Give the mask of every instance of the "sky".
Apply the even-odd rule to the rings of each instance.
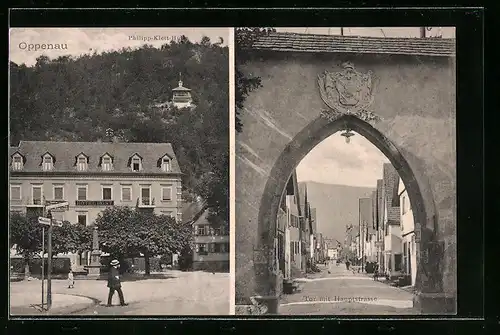
[[[10,60],[18,64],[24,63],[29,66],[34,65],[37,57],[43,54],[52,59],[65,55],[78,56],[87,53],[118,50],[124,47],[139,47],[145,44],[149,44],[158,47],[184,35],[194,42],[200,41],[203,36],[209,37],[212,42],[218,42],[220,37],[224,40],[223,45],[228,46],[229,28],[11,28],[9,41],[10,45],[9,52]],[[36,44],[42,45],[47,43],[63,45],[67,44],[66,50],[34,50]],[[162,39],[153,40],[156,36]],[[30,44],[34,46],[28,51]]]
[[[388,163],[389,161],[384,154],[369,141],[361,135],[353,131],[355,135],[350,138],[350,143],[345,143],[345,138],[341,136],[341,132],[337,132],[324,140],[314,148],[308,154],[300,163],[297,167],[297,175],[298,181],[313,181],[321,183],[344,185],[363,187],[375,187],[377,179],[382,178],[383,163]]]

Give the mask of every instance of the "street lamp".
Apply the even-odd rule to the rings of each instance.
[[[355,134],[348,128],[346,128],[342,134],[340,135],[345,137],[345,141],[347,144],[350,143],[350,137],[354,136]]]

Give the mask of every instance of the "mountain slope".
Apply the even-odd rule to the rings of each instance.
[[[317,224],[318,232],[322,233],[325,238],[334,238],[341,242],[344,241],[346,224],[352,224],[357,227],[359,220],[358,198],[369,197],[374,188],[348,186],[346,185],[325,184],[316,182],[307,181],[298,183],[302,193],[306,184],[307,186],[307,195],[312,208],[316,208]]]

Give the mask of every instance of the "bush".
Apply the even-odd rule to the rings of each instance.
[[[63,257],[54,257],[52,260],[52,274],[67,274],[71,268],[71,262],[69,258]],[[41,275],[41,268],[42,260],[39,258],[35,258],[29,261],[29,267],[31,275]],[[15,273],[24,273],[24,259],[16,257],[11,259],[11,266],[13,267],[11,271]],[[46,275],[48,272],[48,260],[46,257],[44,260],[44,274]]]

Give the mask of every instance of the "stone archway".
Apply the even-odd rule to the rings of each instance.
[[[313,147],[327,137],[348,125],[370,141],[389,158],[407,187],[415,212],[416,237],[419,257],[416,304],[425,313],[452,313],[456,311],[456,232],[455,67],[454,58],[447,55],[432,57],[368,54],[360,54],[263,50],[253,50],[251,59],[242,70],[260,77],[264,86],[247,97],[241,116],[243,131],[236,134],[235,191],[235,205],[236,225],[235,230],[236,304],[240,306],[248,305],[254,296],[273,297],[279,289],[273,273],[274,257],[272,248],[277,210],[287,180],[298,163]],[[328,93],[336,94],[331,82],[327,82],[326,74],[333,78],[347,70],[356,72],[359,79],[372,78],[372,100],[349,111],[349,100],[344,106],[338,106],[339,97],[330,98]],[[373,113],[380,117],[377,123],[370,121]]]
[[[338,131],[348,128],[358,133],[369,140],[373,144],[389,159],[406,186],[413,208],[415,227],[417,234],[417,290],[421,291],[438,292],[442,290],[440,286],[441,278],[437,265],[441,263],[442,254],[435,254],[436,258],[430,263],[425,255],[436,242],[435,228],[436,212],[434,201],[432,197],[424,197],[424,194],[431,194],[428,181],[425,175],[414,171],[402,152],[385,136],[371,124],[353,115],[344,115],[331,122],[323,117],[319,117],[299,132],[285,148],[275,163],[271,171],[265,187],[258,214],[258,244],[257,249],[262,251],[267,257],[267,261],[256,265],[257,277],[268,278],[257,282],[256,290],[265,296],[271,296],[275,294],[275,287],[280,286],[272,282],[276,277],[271,273],[275,257],[273,251],[274,241],[276,233],[276,221],[279,206],[286,184],[295,168],[306,155],[317,145],[325,139]]]

